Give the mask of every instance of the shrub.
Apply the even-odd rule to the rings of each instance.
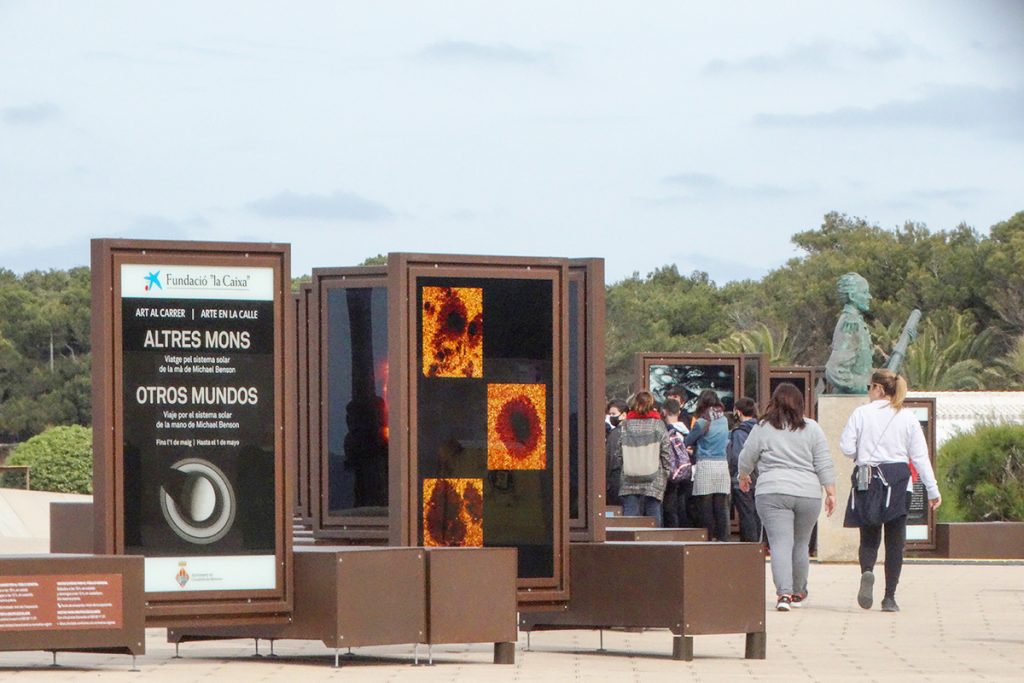
[[[33,490],[89,494],[92,490],[92,429],[77,425],[53,427],[17,446],[7,461],[7,465],[27,465],[31,467],[30,482]],[[6,473],[5,480],[22,479],[19,473]]]
[[[1024,521],[1024,425],[1012,424],[991,424],[976,427],[973,431],[955,436],[943,445],[938,454],[939,474],[945,481],[944,499],[948,491],[953,499],[951,509],[961,512],[964,521]]]

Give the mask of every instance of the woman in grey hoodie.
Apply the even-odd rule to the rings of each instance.
[[[777,610],[788,611],[793,606],[799,606],[806,597],[809,568],[809,540],[821,508],[822,488],[826,491],[825,510],[830,517],[835,507],[835,473],[824,432],[816,422],[804,416],[804,398],[798,388],[791,383],[782,383],[776,389],[760,422],[751,432],[739,456],[738,475],[740,489],[746,491],[750,489],[751,473],[756,466],[759,473],[755,495],[756,508],[771,545],[771,567],[777,594]]]

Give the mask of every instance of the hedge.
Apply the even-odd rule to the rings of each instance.
[[[88,494],[92,492],[92,429],[78,425],[53,427],[18,445],[7,460],[6,465],[27,465],[31,467],[30,482],[32,490]],[[21,473],[9,472],[3,475],[4,485],[16,486],[15,482],[23,482]]]

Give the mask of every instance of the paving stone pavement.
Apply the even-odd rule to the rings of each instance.
[[[360,647],[333,669],[333,652],[316,641],[276,641],[274,657],[253,657],[254,641],[239,640],[184,644],[177,659],[163,629],[147,630],[147,654],[137,660],[138,671],[132,673],[130,656],[59,653],[58,668],[50,668],[51,654],[36,652],[0,653],[0,681],[134,681],[180,683],[219,681],[449,681],[698,681],[981,681],[1024,680],[1024,564],[968,563],[907,563],[898,597],[902,612],[894,614],[879,611],[880,594],[872,611],[860,610],[855,601],[859,572],[855,565],[812,565],[808,604],[787,614],[774,611],[774,602],[767,605],[767,660],[743,660],[743,635],[697,636],[692,663],[671,660],[672,636],[665,630],[603,632],[604,652],[598,652],[599,633],[588,631],[533,632],[528,650],[526,633],[520,633],[515,665],[494,665],[490,644],[433,647],[433,666],[425,666],[426,647],[420,646],[421,665],[413,666],[413,646]],[[261,640],[260,654],[269,653],[269,643]],[[767,594],[772,594],[769,570]]]

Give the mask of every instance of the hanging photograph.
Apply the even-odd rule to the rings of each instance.
[[[487,467],[491,470],[543,470],[546,466],[546,387],[542,384],[489,384],[487,388],[487,424],[488,444]]]
[[[483,481],[478,479],[454,479],[440,478],[423,480],[423,546],[428,547],[480,547],[484,546],[483,529],[484,502],[483,497]]]
[[[715,364],[661,364],[649,366],[648,374],[649,389],[659,403],[664,401],[666,390],[672,387],[681,387],[685,395],[683,409],[690,413],[696,408],[697,400],[703,390],[710,389],[716,392],[727,410],[732,410],[737,382],[736,369],[735,365]]]
[[[431,287],[424,287],[422,292],[423,374],[428,377],[483,377],[483,293],[480,288],[462,287]]]

